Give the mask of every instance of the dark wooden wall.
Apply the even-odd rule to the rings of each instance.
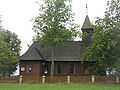
[[[79,61],[77,62],[55,62],[55,70],[54,75],[57,76],[68,76],[66,75],[75,76],[79,76],[90,75],[90,74],[87,70],[87,68],[91,66],[90,62],[86,62],[82,63]],[[70,67],[70,64],[74,64],[75,69],[75,73],[72,73],[72,75],[69,71]],[[61,68],[61,73],[57,73],[57,65],[59,64]]]
[[[20,75],[25,76],[41,76],[42,68],[43,70],[41,61],[29,61],[25,60],[27,61],[23,60],[25,61],[21,60],[20,63]],[[31,72],[27,72],[27,65],[28,65],[31,64],[32,68]],[[21,71],[21,67],[25,67],[25,71]]]
[[[90,62],[86,62],[82,63],[80,61],[76,62],[72,62],[68,61],[70,62],[66,61],[68,62],[64,61],[62,62],[56,61],[58,62],[53,62],[55,63],[54,68],[54,76],[69,76],[67,75],[74,76],[82,76],[89,75],[91,74],[87,72],[87,68],[91,66]],[[36,61],[38,60],[34,61],[31,60],[27,61],[28,60],[24,61],[26,60],[21,60],[20,63],[20,75],[25,76],[40,76],[44,75],[43,73],[43,61]],[[46,62],[48,67],[48,72],[49,73],[45,74],[46,76],[50,76],[50,69],[51,63],[50,62]],[[70,68],[70,64],[74,64],[75,70],[74,68],[75,72],[73,73],[71,73],[69,72]],[[27,65],[28,65],[31,64],[32,68],[31,72],[27,72]],[[61,71],[59,74],[57,71],[57,67],[59,63],[61,70]],[[21,67],[25,67],[25,71],[21,71]]]

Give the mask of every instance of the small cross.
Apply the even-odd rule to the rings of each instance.
[[[88,15],[88,7],[86,3],[86,15]]]

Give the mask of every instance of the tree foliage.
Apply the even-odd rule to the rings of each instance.
[[[34,41],[38,41],[43,44],[44,44],[48,43],[52,48],[51,55],[52,53],[51,59],[52,57],[51,72],[51,76],[53,76],[54,70],[54,48],[56,47],[56,43],[58,42],[67,41],[75,40],[74,39],[77,35],[76,27],[77,28],[78,26],[77,25],[73,23],[73,14],[70,12],[72,12],[71,5],[67,5],[66,4],[67,1],[67,4],[70,3],[71,0],[43,0],[44,4],[40,6],[40,14],[36,17],[34,22],[33,29],[35,31],[36,35],[34,38]]]
[[[102,19],[98,17],[96,21],[96,25],[99,26],[100,26],[104,29],[105,28],[111,27],[115,29],[118,28],[119,28],[120,16],[120,0],[112,0],[107,2],[107,7],[105,13],[105,17]]]
[[[71,10],[71,5],[66,5],[66,2],[68,2],[71,0],[43,0],[44,2],[44,4],[40,6],[40,12],[39,16],[36,17],[34,22],[33,29],[35,31],[36,35],[34,38],[35,41],[41,41],[46,43],[46,42],[52,45],[55,43],[63,41],[68,41],[72,40],[76,37],[77,33],[75,29],[77,27],[73,22],[73,14],[71,13],[72,9]]]
[[[18,36],[14,33],[9,32],[11,31],[6,30],[2,29],[4,30],[0,30],[0,35],[3,41],[10,44],[10,47],[12,51],[15,51],[16,55],[20,56],[18,55],[20,55],[20,49],[21,51],[20,47],[21,48],[20,44],[21,42],[19,38],[18,40]]]
[[[108,71],[112,75],[114,70],[114,74],[118,74],[119,71],[120,73],[120,62],[119,64],[120,60],[120,54],[119,56],[120,50],[120,1],[118,0],[113,0],[110,2],[109,0],[108,5],[108,6],[105,13],[105,17],[103,19],[99,18],[97,20],[95,24],[94,33],[92,37],[92,44],[87,47],[89,48],[87,48],[85,53],[84,54],[84,58],[82,59],[87,60],[95,61],[94,66],[90,68],[93,72],[101,74],[106,73],[103,71]]]
[[[18,62],[18,58],[20,51],[20,45],[21,41],[18,39],[17,35],[14,34],[16,33],[11,33],[11,32],[7,30],[1,29],[0,32],[0,76],[7,76],[13,74],[14,72],[17,68]]]

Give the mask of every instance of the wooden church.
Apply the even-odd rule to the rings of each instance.
[[[84,43],[92,42],[91,41],[90,36],[89,38],[83,38],[82,41],[77,41],[61,42],[57,43],[56,46],[57,48],[54,49],[54,71],[53,76],[69,76],[67,75],[74,76],[81,76],[90,75],[90,73],[86,69],[92,65],[92,63],[91,61],[87,61],[83,62],[81,60],[82,55],[85,49],[84,47]],[[48,46],[50,45],[40,45],[39,43],[35,42],[29,47],[29,48],[26,52],[26,53],[21,56],[20,59],[20,75],[25,76],[44,76],[42,75],[50,76],[51,72],[51,68],[52,58],[51,51],[52,49]],[[91,24],[88,16],[87,14],[83,25],[81,29],[82,31],[88,33],[91,37],[93,33],[93,27],[92,29]]]

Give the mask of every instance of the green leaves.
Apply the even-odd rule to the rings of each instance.
[[[95,24],[97,24],[94,27],[94,33],[92,39],[92,44],[88,46],[88,49],[87,47],[86,51],[83,56],[84,57],[83,60],[87,60],[96,61],[93,66],[92,68],[91,66],[91,71],[96,73],[99,74],[103,72],[107,71],[111,74],[119,74],[120,76],[120,67],[119,69],[120,63],[119,64],[120,60],[120,54],[119,56],[120,50],[120,1],[118,0],[111,0],[111,2],[108,2],[108,6],[105,13],[105,17],[103,19],[99,18],[97,19]],[[114,73],[112,72],[113,70],[114,72]]]
[[[11,33],[10,31],[6,30],[0,30],[0,76],[7,76],[13,74],[13,72],[18,68],[16,68],[17,66],[19,53],[20,51],[20,43],[21,43],[19,39],[16,37],[18,36],[14,34],[16,33]]]
[[[18,40],[18,36],[14,33],[9,32],[11,31],[6,30],[2,29],[4,30],[0,30],[0,37],[4,42],[9,43],[9,45],[11,49],[12,50],[16,52],[16,55],[20,55],[20,48],[21,48],[20,44],[21,42],[19,38]]]
[[[52,47],[51,55],[52,59],[51,72],[51,76],[53,76],[54,68],[54,48],[56,47],[56,43],[66,41],[71,41],[76,37],[78,32],[76,30],[77,24],[76,26],[73,22],[73,14],[71,13],[72,9],[71,10],[71,5],[66,5],[66,2],[68,2],[71,0],[44,0],[44,4],[40,6],[40,12],[39,16],[36,17],[33,25],[33,30],[35,31],[36,35],[33,40],[36,41],[40,42],[42,44],[46,44],[46,43],[50,45],[50,47]]]
[[[35,41],[40,41],[44,43],[48,43],[52,45],[55,43],[63,41],[69,41],[74,39],[77,35],[77,31],[75,30],[77,26],[72,22],[73,14],[71,12],[71,5],[66,5],[66,1],[69,2],[68,0],[44,0],[44,4],[40,6],[40,12],[39,16],[36,17],[33,25],[33,30],[35,31],[36,35],[34,38]]]

